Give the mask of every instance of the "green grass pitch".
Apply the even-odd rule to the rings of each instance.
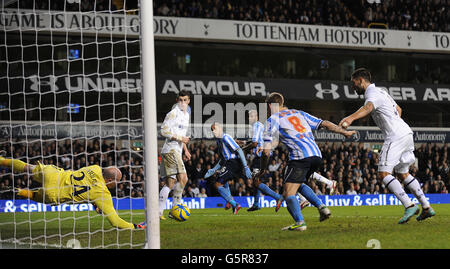
[[[364,249],[378,247],[382,249],[450,249],[450,204],[432,205],[438,215],[419,223],[414,217],[406,224],[401,225],[397,224],[404,211],[402,206],[386,206],[330,207],[333,217],[320,223],[317,208],[309,207],[302,211],[308,227],[305,232],[281,231],[281,228],[293,223],[292,219],[284,207],[276,214],[273,208],[264,208],[258,211],[248,212],[243,207],[237,215],[232,215],[231,210],[217,209],[192,209],[190,219],[185,222],[178,222],[168,218],[160,223],[161,249]],[[78,239],[81,248],[142,248],[145,238],[145,231],[119,231],[112,229],[107,220],[93,212],[47,212],[45,213],[0,213],[0,246],[4,248],[13,247],[29,248],[30,244],[14,245],[9,239],[14,235],[27,243],[31,233],[37,248],[44,243],[48,246],[61,246],[66,247],[70,239]],[[145,212],[136,210],[131,214],[127,211],[119,211],[122,218],[138,223],[144,220]],[[6,223],[15,221],[16,225]],[[120,242],[119,247],[115,242]],[[369,244],[376,241],[375,245]],[[76,217],[75,223],[72,217]]]

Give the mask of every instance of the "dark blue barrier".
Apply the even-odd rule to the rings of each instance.
[[[392,194],[380,194],[376,195],[335,195],[331,196],[325,195],[320,195],[319,198],[328,206],[366,206],[389,205],[401,205],[400,201]],[[46,211],[50,212],[63,211],[80,211],[95,210],[91,204],[64,204],[57,206],[46,205],[27,200],[0,200],[0,213],[17,212],[42,212]],[[208,197],[206,198],[184,198],[183,202],[187,204],[189,208],[193,209],[214,208],[220,208],[225,206],[225,200],[220,197]],[[119,199],[112,199],[116,209],[121,210],[140,210],[145,209],[145,200],[142,198],[123,198]],[[425,194],[431,204],[450,204],[450,194]],[[242,207],[250,207],[253,203],[253,197],[242,196],[244,197],[233,197]],[[260,201],[261,207],[273,207],[277,204],[273,198],[265,196]],[[166,208],[172,207],[172,199],[168,198]],[[418,203],[417,199],[413,196],[409,195],[413,202]],[[282,207],[286,207],[285,202]]]

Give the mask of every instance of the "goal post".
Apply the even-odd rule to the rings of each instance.
[[[150,145],[157,145],[157,136],[156,91],[155,63],[153,25],[153,0],[148,1],[141,1],[140,5],[141,37],[142,62],[143,98],[143,108],[144,138],[145,144],[150,146],[144,148],[145,157],[146,191],[146,214],[148,222],[146,240],[146,247],[153,249],[160,249],[160,243],[159,203],[159,194],[158,161],[158,152],[157,148]]]
[[[100,1],[48,0],[40,1],[18,0],[4,1],[0,8],[0,151],[5,151],[4,157],[16,159],[35,165],[39,162],[66,170],[74,170],[93,165],[103,168],[115,166],[121,171],[122,177],[115,188],[110,189],[113,206],[119,217],[129,224],[148,223],[145,230],[122,229],[113,225],[110,218],[104,214],[98,214],[92,201],[80,202],[73,200],[60,203],[40,203],[18,195],[18,189],[42,190],[46,187],[33,180],[32,174],[25,171],[14,171],[14,167],[0,167],[0,248],[160,248],[158,202],[159,192],[156,107],[152,1],[135,1],[137,6],[128,6],[132,1]],[[73,195],[88,192],[91,186],[77,184],[85,174],[78,174],[72,179]]]

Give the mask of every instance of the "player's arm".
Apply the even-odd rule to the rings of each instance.
[[[256,142],[250,142],[247,144],[243,147],[242,146],[242,151],[246,152],[249,151],[258,146],[258,143]]]
[[[177,122],[175,121],[175,117],[176,115],[174,111],[170,111],[166,116],[161,126],[161,135],[173,141],[175,141],[182,142],[186,144],[190,141],[188,137],[178,135],[173,132],[173,126],[177,126]]]
[[[398,113],[399,117],[403,116],[402,115],[402,110],[400,106],[398,105],[396,105],[396,109]]]
[[[349,138],[357,132],[355,131],[349,131],[329,121],[325,120],[319,125],[324,128],[325,128],[330,131],[337,133],[339,133]]]
[[[353,121],[363,118],[367,116],[373,111],[374,107],[373,103],[371,102],[366,102],[366,104],[357,110],[357,111],[350,115],[340,121],[339,126],[342,127],[346,128],[351,125]]]
[[[116,227],[120,229],[135,229],[135,225],[132,223],[127,222],[121,218],[120,218],[115,209],[113,206],[112,200],[111,196],[107,195],[104,196],[106,197],[94,200],[97,207],[108,220],[113,227]],[[108,197],[105,196],[110,196]]]
[[[258,124],[254,124],[252,128],[253,131],[253,135],[251,141],[241,149],[245,152],[252,150],[254,148],[258,147],[258,143],[260,136],[263,136],[263,128],[260,124],[256,123]]]
[[[215,167],[208,170],[204,177],[205,179],[210,177],[214,174],[222,167],[223,162],[221,159],[215,166]]]
[[[186,144],[184,142],[183,145],[183,151],[185,155],[188,159],[189,161],[191,157],[191,155],[188,149]]]

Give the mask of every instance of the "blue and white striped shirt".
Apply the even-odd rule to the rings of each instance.
[[[271,116],[265,123],[264,140],[267,143],[271,143],[275,139],[287,146],[290,160],[300,160],[309,157],[315,156],[322,157],[320,150],[315,141],[312,131],[318,128],[321,124],[322,120],[305,112],[293,109],[286,109]]]
[[[240,148],[239,146],[231,136],[225,133],[224,133],[220,139],[217,139],[217,143],[218,151],[220,155],[223,159],[228,160],[238,158],[237,152],[236,154],[235,152]]]
[[[252,138],[252,142],[257,142],[258,144],[258,146],[256,147],[262,147],[264,142],[264,126],[261,122],[257,121],[252,125],[252,135],[251,133]],[[257,148],[253,148],[252,153],[258,157],[261,157],[261,150],[258,154],[257,152]]]

